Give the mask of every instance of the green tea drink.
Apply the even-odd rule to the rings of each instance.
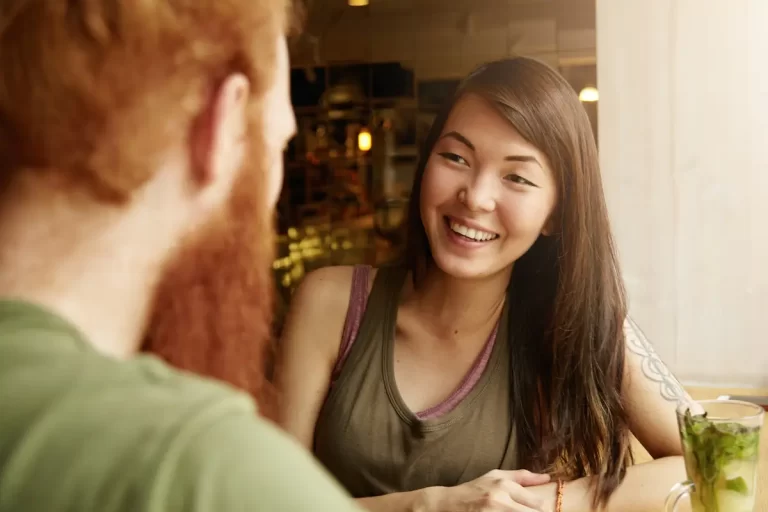
[[[760,426],[749,426],[737,421],[710,420],[707,413],[694,416],[689,409],[684,415],[678,416],[687,474],[694,487],[690,496],[693,512],[753,512],[755,508],[755,497],[757,481],[757,466],[759,451]]]

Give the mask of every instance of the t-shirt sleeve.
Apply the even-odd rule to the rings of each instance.
[[[362,510],[313,456],[291,438],[266,421],[246,414],[238,414],[217,421],[186,442],[174,458],[173,470],[163,472],[167,478],[167,509],[194,512],[256,511],[268,512],[275,511],[298,512],[309,511],[358,512]]]

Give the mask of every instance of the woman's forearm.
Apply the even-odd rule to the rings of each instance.
[[[608,501],[604,512],[656,512],[662,509],[667,495],[675,484],[686,479],[683,458],[677,456],[663,458],[650,462],[629,467],[625,479]],[[566,483],[564,488],[562,506],[562,512],[590,512],[594,510],[589,477]],[[538,493],[551,502],[553,511],[557,484],[551,483],[536,487]]]
[[[395,493],[374,497],[357,499],[358,504],[370,512],[430,512],[434,510],[434,488],[427,488],[414,491]]]

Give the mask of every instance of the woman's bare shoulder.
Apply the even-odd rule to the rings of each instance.
[[[339,309],[345,314],[351,294],[355,266],[330,266],[314,270],[305,276],[293,296],[291,302],[299,301],[299,303],[312,302],[313,309],[320,308],[328,312]],[[369,289],[372,280],[377,270],[371,267],[369,274]]]
[[[354,266],[331,266],[321,268],[308,273],[292,296],[287,320],[287,324],[301,324],[304,332],[313,331],[317,333],[322,332],[327,334],[331,350],[338,349],[351,296]],[[369,290],[376,270],[372,268],[369,274]]]

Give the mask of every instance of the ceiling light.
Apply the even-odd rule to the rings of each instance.
[[[351,6],[355,7],[366,6],[369,4],[369,0],[348,0],[348,5]]]
[[[579,94],[579,100],[582,102],[597,102],[599,99],[599,93],[597,88],[590,86],[582,88]]]

